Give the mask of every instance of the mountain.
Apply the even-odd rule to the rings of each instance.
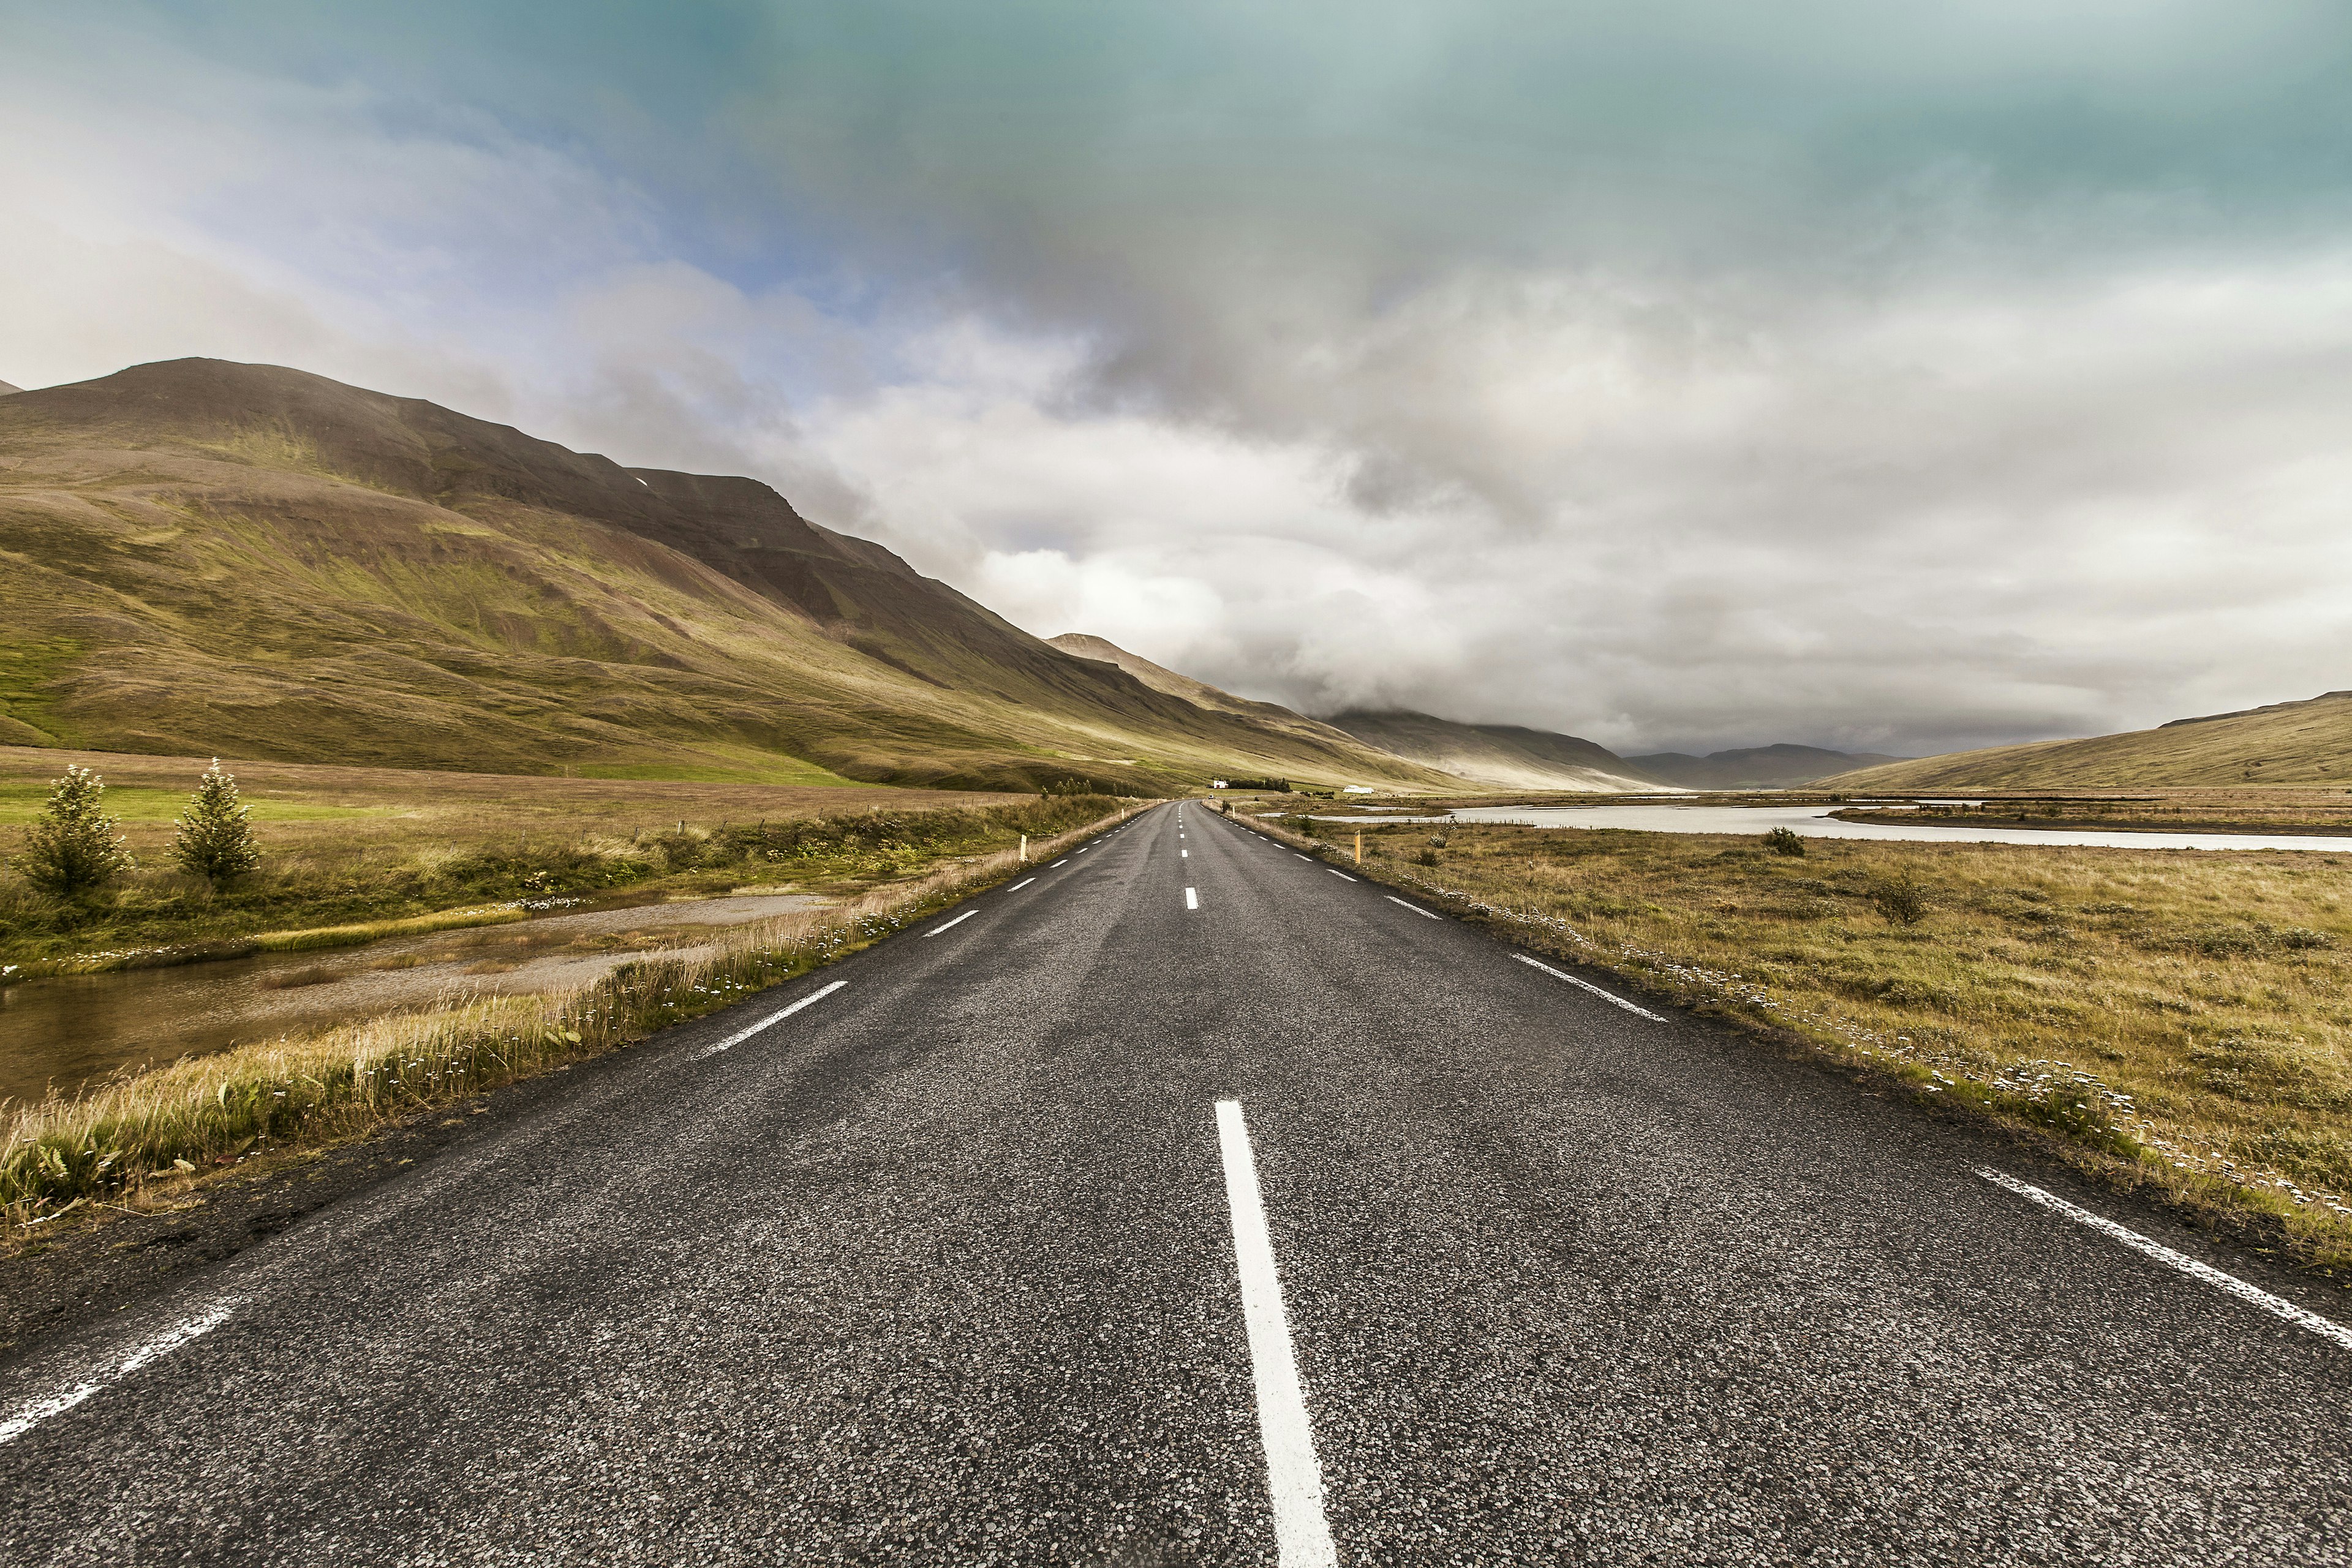
[[[770,488],[749,479],[631,468],[446,409],[276,367],[183,359],[0,399],[0,742],[182,754],[223,750],[268,758],[529,773],[890,783],[1025,790],[1065,777],[1154,794],[1235,772],[1410,788],[1451,784],[1414,764],[1244,713],[1202,707],[1034,638],[877,545],[813,525]]]
[[[1903,792],[1996,789],[2202,787],[2241,785],[2352,785],[2352,691],[2334,691],[2311,699],[2168,722],[2155,729],[2081,740],[2048,742],[1952,753],[1848,773],[1822,782],[1844,788]]]
[[[1064,633],[1046,641],[1071,656],[1115,665],[1153,689],[1181,698],[1206,710],[1284,718],[1316,730],[1328,732],[1328,728],[1278,706],[1240,698],[1190,677],[1184,676],[1128,651],[1104,638],[1084,633]]]
[[[1652,791],[1655,783],[1638,775],[1623,758],[1600,745],[1580,738],[1515,726],[1467,724],[1408,710],[1352,710],[1333,715],[1327,722],[1360,742],[1475,783],[1508,789],[1603,793]]]
[[[1048,639],[1053,646],[1074,657],[1112,664],[1155,690],[1181,699],[1205,710],[1239,715],[1296,737],[1303,744],[1331,752],[1334,764],[1361,752],[1366,743],[1332,725],[1275,704],[1242,698],[1143,658],[1103,638],[1085,634],[1068,633]],[[1445,787],[1459,787],[1460,779],[1444,779]],[[1384,752],[1392,757],[1392,765],[1408,761]]]
[[[0,382],[0,396],[15,395],[23,389],[5,382]]]
[[[1900,762],[1905,759],[1873,753],[1849,753],[1802,745],[1780,743],[1766,746],[1714,752],[1703,757],[1681,753],[1657,753],[1624,758],[1627,766],[1641,775],[1693,789],[1785,788],[1852,770]]]

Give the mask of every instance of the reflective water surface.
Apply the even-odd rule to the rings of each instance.
[[[1461,822],[1512,823],[1550,827],[1604,827],[1660,832],[1759,834],[1781,826],[1808,837],[1950,843],[1994,843],[2152,849],[2242,850],[2277,849],[2352,853],[2352,837],[2322,835],[2179,833],[2083,829],[2042,829],[2009,825],[1967,826],[1937,822],[1895,824],[1847,822],[1831,817],[1835,805],[1736,807],[1648,805],[1618,806],[1519,807],[1473,807],[1455,809],[1450,818]]]
[[[394,939],[360,947],[107,973],[37,979],[0,989],[0,1098],[39,1099],[53,1085],[66,1095],[126,1068],[138,1068],[467,994],[544,993],[583,984],[645,952],[695,952],[718,931],[823,903],[808,895],[774,893],[543,916],[525,921]]]

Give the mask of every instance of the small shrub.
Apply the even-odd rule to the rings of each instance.
[[[28,830],[26,850],[18,864],[23,875],[36,887],[57,897],[67,897],[99,886],[136,866],[115,821],[102,812],[103,783],[99,773],[69,765],[64,777],[55,781],[42,818]]]
[[[1929,907],[1927,890],[1909,870],[1879,880],[1873,888],[1870,895],[1874,906],[1890,923],[1906,927],[1917,924],[1926,918]]]
[[[688,869],[706,865],[719,859],[732,859],[725,852],[728,846],[715,846],[704,836],[684,828],[652,836],[647,840],[648,846],[660,856],[664,865],[671,871]]]
[[[1807,852],[1803,837],[1786,826],[1770,828],[1763,837],[1764,845],[1777,855],[1794,858],[1803,858]]]
[[[1433,868],[1440,864],[1439,857],[1434,849],[1425,847],[1420,851],[1416,858],[1416,863],[1422,866]]]

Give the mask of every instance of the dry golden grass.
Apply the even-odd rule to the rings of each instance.
[[[2179,1201],[2271,1214],[2305,1256],[2337,1268],[2352,1264],[2352,854],[2199,852],[1808,840],[1802,858],[1777,856],[1752,837],[1589,830],[1396,826],[1367,831],[1365,871],[1486,912],[1525,938],[1680,999],[1885,1065],[1927,1092],[2050,1128],[2128,1181],[2155,1185]],[[1907,878],[1925,894],[1925,917],[1906,926],[1880,913],[1881,893]]]

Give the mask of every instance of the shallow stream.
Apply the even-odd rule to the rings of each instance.
[[[0,988],[0,1097],[19,1100],[41,1099],[51,1084],[68,1096],[120,1070],[219,1051],[232,1045],[310,1032],[332,1025],[476,994],[547,993],[582,984],[646,952],[698,954],[720,931],[826,902],[810,894],[758,894],[542,916],[519,922],[391,939],[363,946],[93,974],[46,977]]]

